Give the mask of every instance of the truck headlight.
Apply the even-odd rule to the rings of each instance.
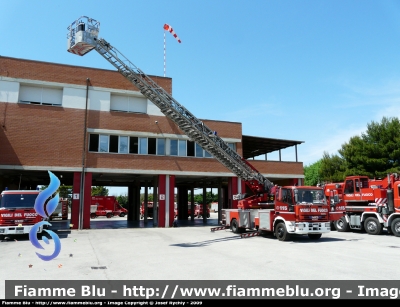
[[[5,233],[5,229],[0,229],[0,233]]]

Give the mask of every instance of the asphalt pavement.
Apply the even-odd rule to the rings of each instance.
[[[200,219],[196,219],[195,226],[183,220],[181,226],[169,228],[147,227],[121,227],[128,224],[126,218],[119,220],[108,219],[92,221],[93,228],[85,230],[72,230],[61,227],[55,231],[60,238],[61,250],[57,257],[49,261],[42,261],[35,253],[50,254],[55,250],[51,240],[44,250],[40,250],[33,246],[28,237],[21,237],[0,241],[0,299],[5,299],[5,280],[12,280],[247,280],[394,280],[398,279],[395,267],[400,254],[400,238],[385,233],[379,236],[374,236],[359,232],[342,233],[335,231],[325,234],[318,241],[311,241],[306,236],[292,238],[289,242],[282,242],[270,235],[242,238],[227,229],[211,231],[217,224],[217,219],[212,217],[205,223]],[[118,226],[104,226],[108,223],[122,223]],[[102,222],[104,227],[99,229]]]

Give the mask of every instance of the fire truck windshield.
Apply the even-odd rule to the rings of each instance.
[[[4,195],[0,195],[0,208],[5,208],[9,209],[14,208],[33,208],[35,203],[36,198],[38,194],[2,194]]]
[[[324,197],[323,191],[319,190],[299,189],[297,192],[298,197],[297,202],[300,203],[314,203],[325,204],[326,202],[325,195]]]

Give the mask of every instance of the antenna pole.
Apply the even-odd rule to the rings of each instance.
[[[164,77],[166,77],[166,38],[165,29],[164,32]]]

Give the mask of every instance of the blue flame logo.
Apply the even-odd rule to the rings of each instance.
[[[49,186],[38,195],[35,201],[34,210],[35,208],[36,213],[46,219],[50,217],[57,207],[59,200],[59,196],[58,192],[53,198],[53,194],[56,192],[60,185],[60,181],[52,172],[48,171],[50,178],[50,182]],[[53,240],[54,244],[54,252],[50,255],[43,255],[37,252],[36,253],[39,258],[45,261],[49,261],[57,257],[61,250],[61,243],[59,238],[56,233],[50,230],[43,229],[43,231],[47,232]],[[45,225],[52,226],[48,221],[42,221],[35,224],[31,229],[29,233],[29,239],[34,246],[39,249],[45,249],[40,243],[37,237],[37,234],[40,227]],[[50,243],[47,237],[43,236],[42,241],[47,244],[51,244]],[[50,197],[51,199],[46,203],[46,202]]]

